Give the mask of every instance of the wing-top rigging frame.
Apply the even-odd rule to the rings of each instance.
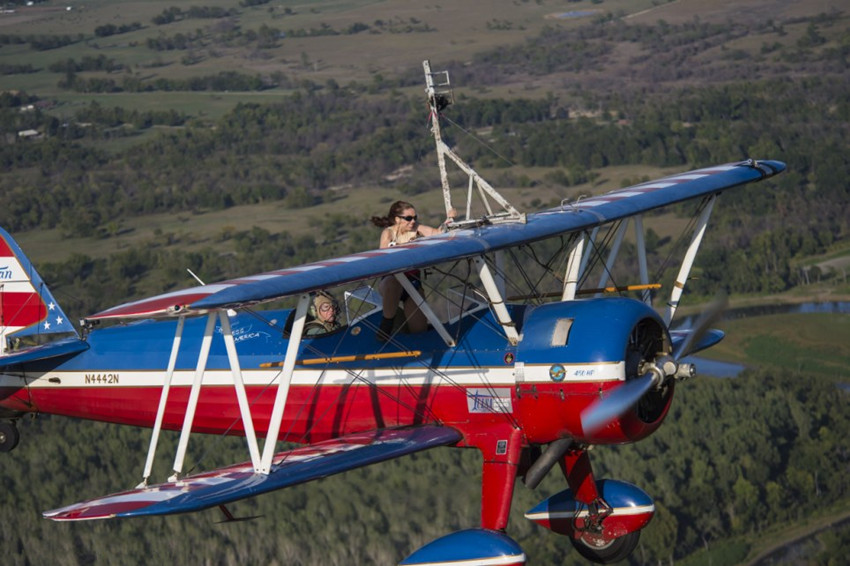
[[[432,72],[429,60],[424,60],[423,65],[426,82],[426,92],[430,110],[431,129],[436,144],[437,156],[445,207],[447,215],[455,208],[452,203],[451,189],[446,166],[446,157],[467,174],[469,179],[465,205],[465,220],[454,222],[450,227],[458,228],[505,222],[525,222],[527,216],[520,212],[512,205],[468,164],[462,159],[443,141],[439,119],[441,111],[454,102],[448,71]],[[486,214],[478,219],[472,217],[472,201],[473,187],[477,187],[482,202],[486,210]],[[501,207],[502,211],[494,212],[488,197]]]

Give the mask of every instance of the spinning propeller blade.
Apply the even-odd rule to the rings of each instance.
[[[701,314],[692,328],[688,331],[687,336],[684,341],[679,344],[673,354],[674,359],[677,361],[693,352],[695,345],[699,344],[702,338],[713,324],[719,319],[728,304],[728,299],[725,294],[716,298]]]
[[[589,435],[599,431],[612,421],[627,411],[638,402],[643,395],[655,384],[656,378],[654,372],[649,372],[638,378],[630,380],[612,391],[610,395],[597,401],[582,412],[581,419],[584,432]]]
[[[727,297],[723,295],[714,300],[700,316],[692,328],[683,333],[686,337],[676,345],[672,360],[667,356],[656,358],[652,363],[653,369],[640,377],[629,380],[611,392],[607,397],[600,399],[585,409],[580,417],[585,434],[591,435],[600,430],[632,408],[652,387],[659,385],[670,377],[684,379],[693,375],[694,368],[691,364],[679,364],[680,359],[691,353],[712,345],[722,338],[722,334],[718,330],[712,335],[709,327],[718,320],[728,303]]]

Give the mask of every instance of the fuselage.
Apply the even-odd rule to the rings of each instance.
[[[468,314],[446,327],[458,344],[449,348],[435,331],[399,335],[388,344],[376,340],[379,311],[333,333],[302,339],[285,407],[280,440],[308,443],[360,431],[433,422],[454,426],[469,436],[505,425],[522,430],[527,443],[544,443],[566,436],[583,440],[579,414],[602,393],[626,379],[624,345],[635,321],[655,315],[645,304],[625,299],[604,299],[511,308],[523,336],[518,345],[511,345],[487,308]],[[45,360],[7,369],[0,377],[0,406],[8,411],[45,413],[146,427],[153,427],[178,324],[173,320],[150,320],[92,330],[86,338],[89,349],[66,359]],[[230,318],[254,428],[260,436],[267,432],[288,343],[284,330],[291,310],[238,314]],[[214,434],[245,434],[221,328],[215,328],[192,431]],[[206,321],[200,317],[186,319],[162,424],[166,430],[182,428]],[[586,441],[619,442],[641,438],[655,430],[666,412],[667,398],[662,412],[650,421],[624,417]]]

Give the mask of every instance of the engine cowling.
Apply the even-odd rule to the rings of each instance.
[[[669,409],[674,387],[672,380],[661,383],[646,393],[634,407],[599,430],[588,435],[583,429],[580,416],[583,410],[602,396],[640,375],[656,361],[670,355],[671,343],[669,334],[659,315],[649,306],[639,301],[625,298],[600,298],[546,304],[527,311],[522,327],[522,338],[518,346],[516,367],[518,411],[529,442],[543,444],[562,438],[571,438],[577,442],[590,444],[631,442],[647,436],[659,427]]]

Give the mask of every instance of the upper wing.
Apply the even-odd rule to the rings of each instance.
[[[527,215],[527,223],[487,225],[478,228],[455,230],[445,234],[417,240],[401,246],[369,251],[166,294],[118,306],[93,315],[91,319],[158,316],[219,308],[230,308],[385,275],[401,271],[469,257],[562,234],[586,229],[682,201],[716,193],[726,189],[766,178],[785,170],[785,163],[753,160],[692,171],[614,191],[547,211]]]
[[[432,425],[357,433],[276,454],[269,474],[256,474],[250,462],[219,469],[185,478],[181,480],[127,491],[45,512],[43,516],[55,520],[84,520],[155,515],[165,515],[196,511],[246,498],[434,447],[455,444],[461,439],[461,434],[453,428]]]

